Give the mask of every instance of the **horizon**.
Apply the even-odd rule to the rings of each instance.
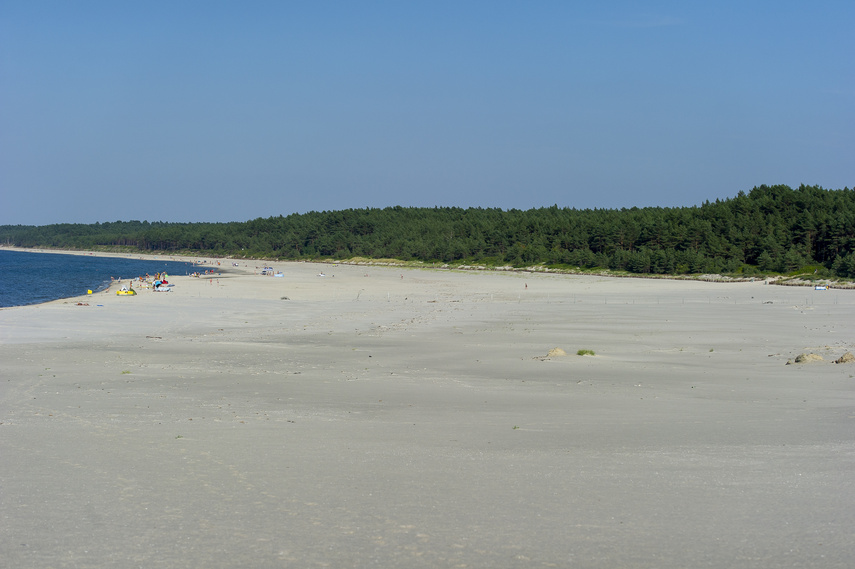
[[[380,207],[359,207],[330,210],[312,210],[304,212],[294,212],[286,214],[276,214],[241,220],[212,221],[200,220],[195,221],[134,219],[98,220],[91,222],[69,222],[63,221],[45,224],[2,223],[0,227],[40,227],[54,225],[99,225],[116,223],[181,224],[215,224],[246,223],[260,219],[286,218],[295,215],[299,216],[315,213],[321,214],[347,210],[362,211],[402,208],[407,209],[479,209],[484,210],[491,209],[497,209],[503,212],[508,212],[513,210],[528,211],[547,209],[554,207],[579,211],[605,210],[616,211],[638,209],[674,209],[702,207],[706,203],[723,202],[736,198],[741,193],[749,194],[751,190],[741,190],[730,196],[706,199],[699,203],[695,204],[676,206],[663,205],[647,206],[621,206],[609,208],[577,208],[570,206],[560,206],[556,204],[536,206],[524,209],[518,208],[503,208],[479,206],[412,206],[392,205]],[[798,187],[789,187],[795,191],[801,186],[810,187],[817,187],[824,191],[851,191],[848,186],[841,188],[827,188],[816,185],[802,184]],[[753,188],[778,186],[782,184],[762,184]]]
[[[96,0],[80,4],[10,0],[0,10],[0,190],[3,194],[0,225],[46,225],[156,219],[168,223],[226,223],[314,212],[393,207],[450,207],[530,210],[554,205],[582,210],[657,207],[694,207],[762,185],[812,185],[840,189],[855,185],[855,66],[847,41],[855,20],[855,5],[847,2],[784,6],[768,1],[693,6],[668,1],[639,6],[627,0],[580,6],[548,1],[527,6],[499,2],[368,3],[357,5],[336,1],[306,5],[206,3],[203,7],[157,1],[138,6]]]

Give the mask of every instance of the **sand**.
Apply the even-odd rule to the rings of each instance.
[[[214,278],[171,277],[172,292],[119,296],[113,291],[41,305],[0,310],[0,482],[0,566],[17,568],[422,567],[742,567],[851,567],[855,551],[855,365],[832,362],[855,347],[855,292],[745,284],[275,263],[285,278],[255,275],[262,262],[243,261]],[[785,365],[803,352],[824,359]]]

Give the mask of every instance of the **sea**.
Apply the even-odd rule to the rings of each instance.
[[[107,257],[85,254],[36,253],[0,249],[0,307],[24,306],[87,294],[88,289],[96,292],[107,289],[112,279],[128,279],[164,271],[172,275],[184,275],[194,272],[194,265],[190,262]]]

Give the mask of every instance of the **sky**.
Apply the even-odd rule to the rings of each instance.
[[[313,211],[387,207],[578,208],[682,207],[728,198],[762,184],[817,185],[830,189],[855,186],[855,1],[729,1],[710,2],[566,1],[234,1],[149,0],[145,2],[0,0],[0,224],[37,225],[135,220],[183,222],[239,221]]]

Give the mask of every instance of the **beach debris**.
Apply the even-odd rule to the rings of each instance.
[[[547,357],[558,357],[565,356],[567,355],[566,351],[559,347],[555,347],[555,348],[550,349],[547,355]]]
[[[846,352],[839,358],[833,361],[837,364],[848,363],[855,363],[855,356],[850,352]]]
[[[818,361],[825,361],[820,355],[812,353],[803,353],[796,356],[795,360],[788,360],[786,365],[815,362]]]

